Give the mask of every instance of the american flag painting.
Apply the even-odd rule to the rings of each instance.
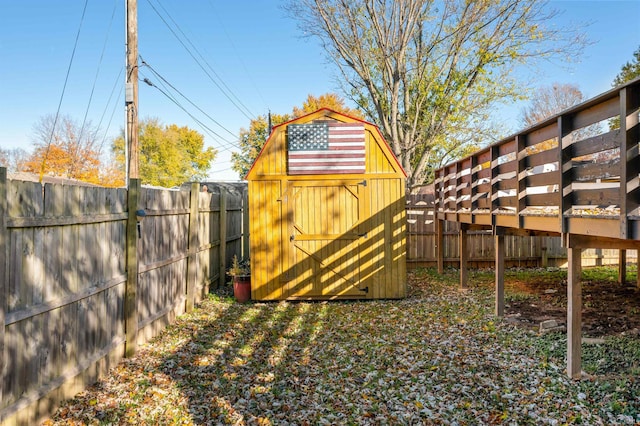
[[[364,123],[346,123],[327,121],[304,124],[289,124],[288,129],[288,162],[289,174],[294,175],[319,174],[357,174],[365,172],[365,140]]]

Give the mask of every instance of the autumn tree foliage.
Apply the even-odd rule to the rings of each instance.
[[[532,67],[537,59],[559,57],[566,61],[580,53],[585,41],[572,29],[554,27],[552,19],[557,14],[542,0],[473,1],[453,0],[289,0],[287,9],[307,36],[316,37],[338,69],[344,92],[378,125],[408,174],[408,189],[415,189],[431,177],[433,169],[461,153],[469,143],[477,143],[477,135],[485,134],[494,103],[522,98],[522,83],[515,79],[514,67],[521,65]]]
[[[333,93],[327,93],[317,97],[311,94],[309,94],[307,98],[303,103],[302,107],[293,106],[293,117],[296,118],[316,111],[322,108],[328,108],[343,113],[352,117],[363,119],[363,115],[361,111],[347,107],[343,98],[337,94]]]
[[[22,165],[22,171],[36,173],[42,176],[46,175],[78,180],[96,184],[101,184],[101,165],[102,143],[98,135],[98,129],[87,122],[81,126],[69,116],[62,116],[57,119],[52,115],[48,115],[41,118],[34,126],[34,148],[32,153]]]
[[[232,169],[238,173],[240,178],[243,178],[248,172],[269,136],[269,116],[262,115],[250,121],[249,129],[242,128],[240,131],[239,140],[240,152],[234,152],[231,157],[232,165]],[[313,95],[309,94],[301,107],[293,107],[292,114],[270,114],[271,124],[272,127],[293,119],[315,111],[321,108],[329,108],[335,111],[358,118],[364,117],[359,110],[353,109],[345,105],[345,99],[334,93],[327,93],[317,97]]]
[[[149,118],[139,122],[139,156],[140,166],[139,170],[141,182],[150,185],[166,187],[174,187],[190,181],[200,181],[208,175],[209,168],[217,153],[216,149],[204,146],[204,136],[198,132],[185,126],[181,127],[175,124],[165,125],[155,118]],[[124,136],[122,135],[114,140],[112,148],[117,162],[123,171],[125,167],[125,143]]]

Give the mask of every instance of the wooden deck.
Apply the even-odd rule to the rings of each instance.
[[[640,249],[640,170],[639,143],[640,79],[636,79],[576,106],[479,151],[472,155],[437,170],[435,174],[437,229],[442,230],[442,220],[461,223],[460,239],[461,257],[460,278],[462,287],[466,286],[467,274],[466,231],[470,229],[492,229],[496,240],[496,315],[504,315],[504,235],[560,235],[569,255],[567,328],[568,332],[568,375],[577,379],[581,374],[581,288],[580,283],[581,251],[587,248],[620,249],[622,260],[626,249]],[[618,119],[620,128],[610,129],[610,119]],[[437,265],[442,268],[441,249]],[[621,263],[621,277],[626,274]]]

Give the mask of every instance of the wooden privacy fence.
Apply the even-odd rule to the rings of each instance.
[[[407,261],[410,266],[435,266],[437,262],[437,238],[435,224],[435,196],[431,193],[415,194],[407,196]],[[567,249],[562,247],[560,236],[535,236],[507,235],[505,239],[505,260],[509,266],[535,267],[552,266],[566,266],[567,258]],[[493,267],[495,262],[494,238],[491,230],[468,231],[468,250],[470,267]],[[460,262],[459,249],[459,237],[460,225],[456,222],[445,221],[443,232],[443,248],[444,264],[458,268]],[[583,266],[597,266],[609,264],[617,264],[619,260],[619,251],[614,249],[587,249],[582,252]],[[627,255],[627,261],[636,262],[637,251],[630,251]]]
[[[54,410],[59,401],[71,397],[116,364],[126,353],[132,353],[136,345],[150,339],[178,315],[189,310],[202,299],[212,285],[216,286],[225,281],[225,271],[233,255],[248,255],[246,212],[246,185],[207,183],[208,191],[203,193],[198,183],[178,191],[142,188],[133,180],[129,190],[56,184],[44,184],[7,179],[6,169],[0,168],[0,334],[0,424],[34,424]],[[147,214],[137,225],[135,210],[143,210]]]

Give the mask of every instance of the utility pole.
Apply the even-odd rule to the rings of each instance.
[[[127,179],[127,203],[128,215],[126,229],[126,254],[127,276],[124,305],[125,333],[126,338],[125,347],[125,357],[131,357],[136,353],[137,347],[138,323],[137,296],[139,265],[137,253],[138,249],[139,236],[137,230],[138,219],[136,213],[139,207],[139,194],[140,190],[138,144],[138,54],[137,31],[137,0],[126,0],[126,78],[125,83],[126,123],[126,131],[128,152]]]
[[[138,62],[137,9],[137,0],[126,0],[126,65],[125,98],[127,113],[127,130],[126,130],[128,149],[128,166],[127,175],[128,179],[139,179],[138,116]]]

